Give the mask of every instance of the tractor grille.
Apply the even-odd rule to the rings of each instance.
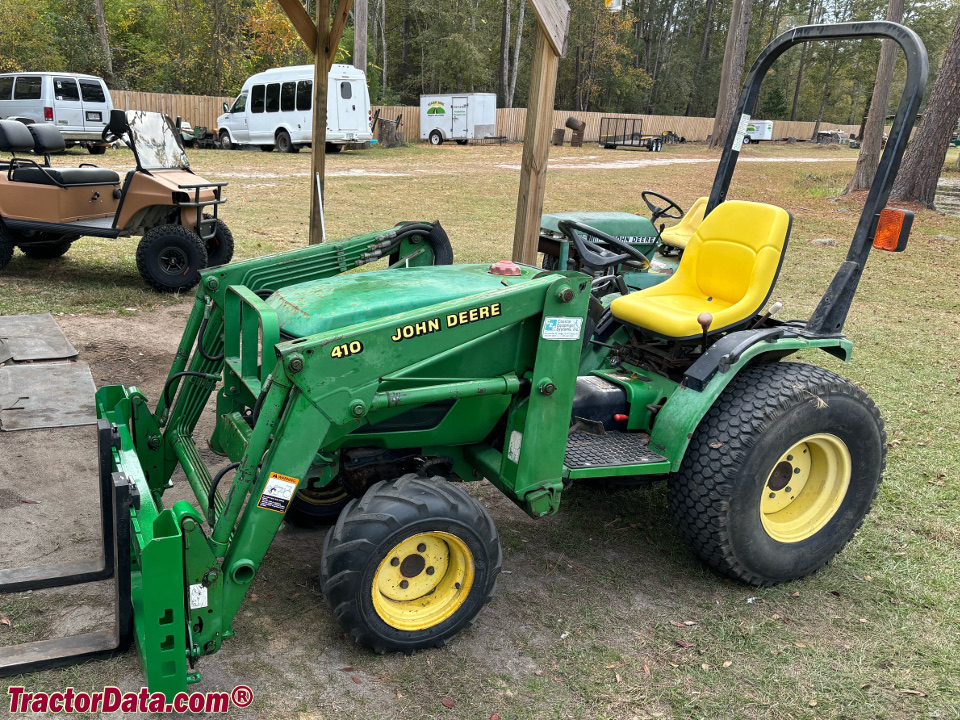
[[[569,434],[565,457],[565,465],[571,469],[584,469],[598,467],[612,467],[626,465],[646,464],[665,461],[664,457],[648,449],[649,435],[642,433],[623,433],[616,431],[610,431],[603,435],[594,435],[579,431]]]

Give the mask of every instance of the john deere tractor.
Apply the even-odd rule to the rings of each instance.
[[[696,555],[718,572],[752,585],[795,581],[821,568],[853,537],[876,497],[885,461],[884,425],[875,403],[856,385],[821,367],[786,360],[796,352],[817,348],[846,362],[853,349],[842,328],[871,249],[904,250],[912,215],[885,207],[927,79],[927,55],[916,33],[889,22],[800,27],[779,37],[761,53],[746,80],[704,216],[672,275],[647,272],[656,243],[652,224],[638,216],[573,214],[545,218],[541,241],[554,258],[555,271],[512,263],[451,265],[451,247],[439,223],[407,223],[382,232],[205,270],[165,388],[154,405],[136,387],[104,386],[96,396],[114,486],[123,488],[116,522],[129,519],[130,578],[135,636],[150,689],[172,695],[199,679],[195,661],[219,650],[285,516],[302,523],[332,521],[318,563],[324,599],[347,634],[377,652],[405,652],[442,645],[471,624],[495,592],[502,558],[495,522],[460,483],[488,480],[534,519],[555,514],[569,484],[599,478],[666,481],[674,525]],[[889,37],[900,45],[908,59],[904,96],[847,256],[809,319],[779,321],[767,306],[790,238],[792,216],[779,206],[725,199],[751,111],[768,68],[787,49],[804,41]],[[221,467],[208,469],[198,453],[193,429],[214,395],[217,419],[209,447],[225,457]],[[198,502],[163,503],[176,469],[181,468]],[[392,262],[385,271],[347,272],[385,256]]]

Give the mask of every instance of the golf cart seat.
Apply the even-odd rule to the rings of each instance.
[[[662,284],[615,299],[609,307],[616,318],[652,336],[676,340],[698,339],[703,333],[697,319],[701,313],[708,312],[714,317],[708,332],[714,333],[729,330],[750,320],[766,303],[776,283],[791,228],[791,215],[781,208],[766,204],[742,201],[727,201],[717,206],[705,219],[690,239],[676,272]]]
[[[15,160],[11,177],[13,181],[38,184],[67,186],[109,184],[120,184],[120,179],[117,173],[108,169],[93,167],[65,168],[55,168],[48,165],[42,166],[30,160]],[[53,152],[62,152],[65,148],[65,143],[59,130],[53,126],[38,124],[25,125],[17,121],[3,120],[0,123],[0,151],[14,153],[33,152],[38,155],[47,155]]]
[[[684,251],[689,240],[703,221],[708,197],[699,197],[680,221],[675,225],[664,230],[660,234],[662,242],[667,245]]]

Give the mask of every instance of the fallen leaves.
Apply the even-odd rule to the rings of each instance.
[[[684,648],[689,648],[694,647],[694,643],[684,642],[686,641],[680,640],[676,640],[676,643],[679,647]]]
[[[807,648],[807,645],[803,643],[799,642],[795,642],[793,643],[796,647],[804,649]]]
[[[352,681],[356,684],[362,684],[362,682],[360,678],[356,676],[352,676]]]
[[[8,617],[0,617],[0,625],[5,625],[12,628],[12,624]]]
[[[670,621],[670,625],[678,628],[682,628],[689,627],[697,625],[697,622],[689,620],[685,621]]]
[[[441,703],[445,708],[451,709],[455,708],[456,703],[451,697],[445,697],[441,699]]]
[[[728,668],[732,666],[732,661],[728,660],[723,662],[722,667],[724,668]]]
[[[24,504],[41,504],[41,501],[28,499],[21,499],[21,503]]]
[[[901,689],[900,691],[901,693],[911,695],[923,697],[928,697],[927,693],[921,691],[910,689]]]

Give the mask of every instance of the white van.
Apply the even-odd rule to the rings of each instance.
[[[270,69],[252,76],[244,82],[241,92],[229,108],[224,102],[224,113],[217,118],[218,137],[222,147],[228,149],[243,144],[259,145],[265,152],[277,147],[280,152],[297,152],[301,146],[312,144],[312,110],[314,65]],[[328,77],[326,147],[335,152],[349,144],[369,142],[372,138],[370,102],[365,73],[349,65],[333,64]]]
[[[21,118],[54,125],[59,129],[68,147],[78,144],[86,146],[91,154],[102,154],[107,149],[102,140],[102,133],[113,108],[111,96],[102,78],[96,76],[72,73],[38,72],[0,73],[0,119]]]

